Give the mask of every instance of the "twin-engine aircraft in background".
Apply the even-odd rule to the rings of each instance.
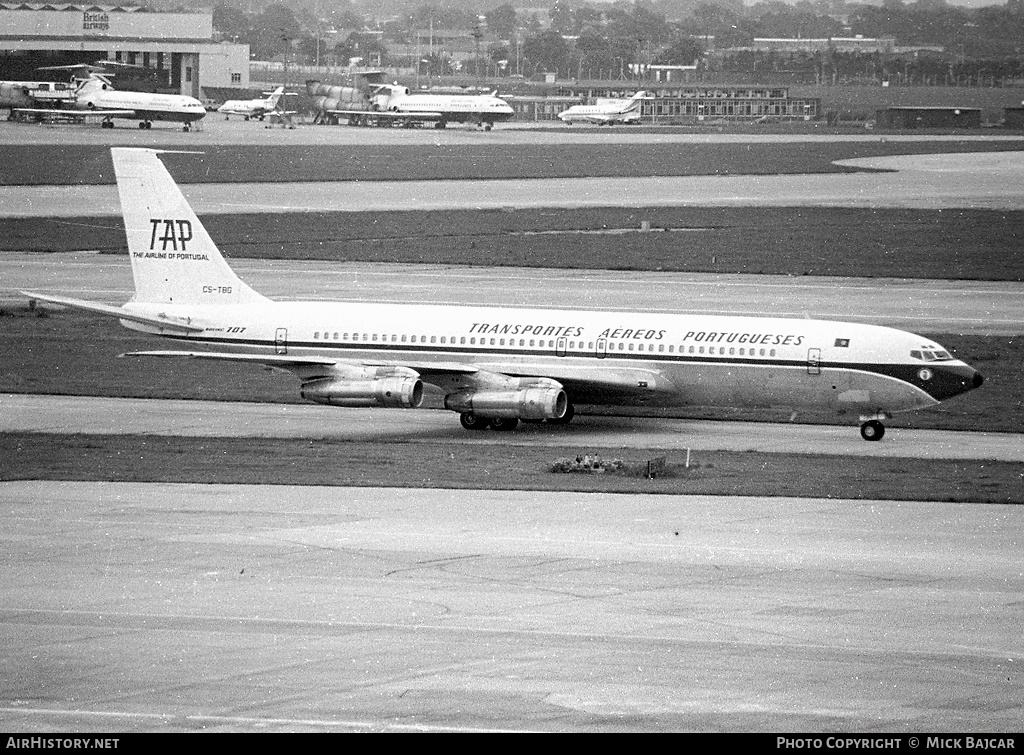
[[[325,109],[324,116],[328,119],[344,118],[352,125],[388,125],[409,127],[430,124],[439,129],[445,128],[449,122],[469,123],[490,131],[495,123],[510,120],[514,115],[514,111],[508,103],[496,96],[496,92],[489,94],[452,94],[411,92],[409,88],[395,84],[372,84],[373,93],[366,108]]]
[[[639,91],[629,99],[598,99],[593,105],[575,105],[558,114],[558,118],[569,125],[579,122],[601,125],[626,124],[639,124],[641,120],[641,100],[648,95],[645,91]]]
[[[225,115],[225,120],[229,119],[231,115],[241,116],[247,121],[254,118],[262,121],[267,114],[277,110],[279,102],[284,95],[285,86],[279,86],[272,92],[266,93],[268,97],[245,100],[229,100],[217,109],[217,112]]]
[[[288,370],[301,380],[301,395],[310,401],[342,407],[419,407],[428,388],[471,429],[513,430],[520,420],[567,424],[579,406],[598,405],[629,407],[772,407],[821,410],[861,417],[861,436],[878,441],[884,433],[883,420],[896,412],[925,408],[982,385],[982,376],[929,338],[889,328],[843,322],[796,319],[542,309],[268,300],[245,284],[231,270],[154,150],[116,147],[112,151],[136,293],[121,307],[24,291],[31,298],[113,316],[128,328],[186,344],[189,350],[135,352],[132,356],[173,357],[239,362]]]

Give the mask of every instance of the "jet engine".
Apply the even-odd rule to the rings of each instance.
[[[344,367],[338,366],[332,375],[321,376],[303,383],[300,393],[304,399],[319,403],[342,407],[418,408],[423,401],[423,384],[415,371],[402,368]]]
[[[314,108],[317,113],[317,122],[322,122],[328,117],[327,112],[333,110],[361,110],[368,109],[368,100],[366,92],[358,87],[329,85],[310,79],[306,84],[307,93],[313,98]]]
[[[342,407],[364,407],[417,408],[422,403],[423,387],[421,380],[413,378],[393,377],[373,380],[324,379],[307,382],[302,386],[301,394],[304,399],[319,403]]]
[[[445,408],[462,413],[470,413],[481,417],[494,418],[514,418],[527,420],[558,419],[565,415],[568,404],[567,396],[562,388],[525,388],[517,390],[492,390],[474,391],[470,390],[449,394],[445,398]]]

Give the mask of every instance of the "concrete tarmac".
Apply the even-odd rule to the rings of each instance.
[[[321,146],[326,145],[454,145],[458,146],[542,144],[570,146],[576,144],[677,144],[683,147],[694,144],[801,143],[830,142],[868,143],[883,141],[905,143],[955,139],[959,141],[977,143],[1020,142],[1020,133],[993,130],[983,133],[934,134],[913,132],[877,134],[872,132],[816,133],[812,130],[792,133],[752,132],[744,133],[709,124],[701,129],[682,127],[608,128],[580,126],[569,127],[559,122],[511,122],[499,124],[490,132],[468,125],[453,125],[443,130],[428,128],[408,129],[317,126],[302,122],[296,129],[268,128],[265,123],[228,120],[211,113],[191,133],[183,133],[179,124],[155,122],[152,129],[140,130],[128,120],[118,121],[115,129],[101,129],[98,124],[66,125],[24,124],[0,120],[0,143],[20,145],[72,144],[198,150],[209,145]],[[1008,97],[1006,106],[1017,106],[1020,97]]]
[[[470,491],[30,482],[0,483],[4,577],[0,585],[0,729],[22,732],[239,731],[675,731],[848,732],[1015,732],[1024,706],[1024,636],[1020,631],[1024,508],[997,505]]]
[[[846,425],[813,425],[580,415],[564,428],[523,422],[514,434],[470,433],[461,428],[456,413],[442,410],[350,409],[307,404],[284,404],[0,394],[0,432],[27,432],[152,435],[187,437],[243,437],[418,442],[432,444],[547,446],[575,445],[593,449],[634,449],[648,451],[718,451],[814,454],[867,457],[1024,461],[1024,434],[887,428],[885,440],[872,444],[861,439],[855,417]]]
[[[182,192],[197,214],[420,210],[612,207],[684,207],[691,206],[790,207],[795,206],[936,209],[964,208],[1006,210],[1024,210],[1024,152],[1000,152],[864,159],[842,162],[889,172],[795,175],[529,179],[501,180],[332,182],[200,184],[182,185]],[[116,186],[0,186],[0,217],[121,216]]]

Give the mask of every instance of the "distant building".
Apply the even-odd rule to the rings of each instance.
[[[1024,129],[1024,105],[1017,107],[1009,107],[1004,109],[1004,127],[1012,129]]]
[[[653,78],[656,82],[664,84],[673,84],[690,83],[696,81],[697,71],[697,65],[656,65],[652,64],[644,67],[648,76]]]
[[[981,127],[981,108],[963,108],[930,106],[928,107],[892,107],[876,111],[876,125],[880,128],[903,129],[934,128],[952,128],[975,129]]]
[[[234,87],[249,87],[249,46],[214,41],[211,13],[207,11],[158,13],[132,5],[96,5],[84,3],[18,3],[0,2],[0,79],[39,79],[39,67],[110,60],[145,67],[160,81],[161,90],[202,98],[201,86]]]
[[[788,88],[782,87],[729,86],[664,86],[648,80],[638,82],[625,89],[621,81],[612,86],[558,86],[550,98],[533,98],[546,117],[535,117],[530,120],[554,119],[558,113],[573,104],[592,102],[598,99],[627,99],[641,89],[649,93],[642,101],[641,115],[644,122],[659,123],[698,123],[710,120],[747,121],[815,120],[821,117],[821,99],[806,97],[790,97]],[[528,98],[517,98],[525,108]]]
[[[811,53],[827,51],[872,53],[879,52],[892,52],[896,49],[895,38],[870,38],[857,36],[853,37],[801,38],[754,38],[752,45],[727,49],[733,51],[773,52],[782,53]]]

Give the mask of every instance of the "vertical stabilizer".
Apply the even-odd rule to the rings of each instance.
[[[267,107],[269,110],[273,110],[277,108],[280,99],[284,93],[284,86],[277,88],[269,97],[267,101]]]
[[[269,301],[243,283],[230,268],[158,156],[159,150],[136,148],[112,148],[112,156],[125,226],[136,292],[134,301],[143,303],[237,305]]]

